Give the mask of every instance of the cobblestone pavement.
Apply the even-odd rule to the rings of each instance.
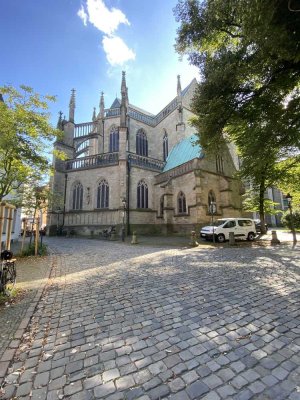
[[[57,254],[50,278],[21,343],[16,352],[4,384],[2,399],[104,399],[108,400],[128,399],[152,400],[159,399],[185,400],[198,399],[272,400],[285,399],[300,399],[299,249],[286,248],[204,248],[182,249],[145,246],[131,246],[127,244],[77,239],[52,239],[48,241]]]
[[[46,279],[50,263],[50,257],[45,257],[37,259],[30,257],[26,259],[18,259],[16,264],[17,272],[17,283],[16,287],[22,291],[18,296],[16,303],[4,305],[0,306],[0,359],[3,354],[7,346],[14,336],[14,334],[22,320],[26,311],[33,301],[39,288],[46,283]]]

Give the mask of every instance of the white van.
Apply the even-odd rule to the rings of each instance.
[[[208,240],[213,238],[213,234],[219,242],[224,242],[225,240],[229,240],[229,232],[233,232],[235,237],[235,238],[239,238],[246,239],[250,241],[254,241],[256,234],[256,230],[254,220],[247,218],[222,218],[214,221],[213,225],[202,227],[200,233],[200,237]]]

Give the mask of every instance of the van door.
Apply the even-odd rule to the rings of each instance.
[[[229,240],[229,232],[234,232],[235,237],[236,236],[236,232],[237,228],[236,225],[236,221],[234,220],[229,220],[231,221],[227,221],[227,222],[222,228],[222,233],[224,233],[226,241],[227,240]]]
[[[253,232],[255,235],[255,226],[252,220],[246,220],[238,219],[238,230],[242,236],[242,237],[247,239],[250,232]]]

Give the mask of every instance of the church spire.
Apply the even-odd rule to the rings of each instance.
[[[93,110],[92,121],[94,122],[96,119],[96,109],[94,106]]]
[[[101,93],[100,101],[99,105],[100,111],[99,110],[99,115],[101,119],[104,119],[105,111],[104,97],[104,93],[102,91]]]
[[[121,92],[121,98],[120,117],[120,126],[122,127],[126,127],[127,125],[127,120],[126,115],[127,117],[128,98],[128,90],[126,86],[126,82],[125,71],[122,71],[122,75]]]
[[[75,89],[72,89],[71,94],[71,96],[69,106],[69,121],[74,123],[75,106]]]

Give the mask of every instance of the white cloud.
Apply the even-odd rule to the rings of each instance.
[[[105,34],[102,41],[103,47],[108,61],[112,66],[124,64],[126,61],[135,59],[135,54],[133,50],[131,50],[119,36],[114,35],[120,24],[125,24],[129,26],[130,24],[125,14],[120,9],[114,8],[109,9],[105,4],[103,0],[86,0],[86,8],[82,5],[77,14],[86,26],[88,21],[100,31]]]
[[[87,26],[87,23],[88,15],[87,15],[83,6],[81,6],[80,10],[78,10],[77,14],[81,19],[82,20],[84,25]]]
[[[130,24],[124,13],[119,9],[113,8],[110,10],[108,9],[102,0],[87,0],[87,7],[89,18],[89,22],[95,26],[99,30],[108,35],[112,35],[117,29],[119,25],[123,23],[123,24],[130,25]]]
[[[116,36],[104,36],[102,41],[103,47],[107,57],[108,62],[113,66],[116,65],[123,65],[127,61],[135,59],[135,54],[125,43],[120,37]]]

